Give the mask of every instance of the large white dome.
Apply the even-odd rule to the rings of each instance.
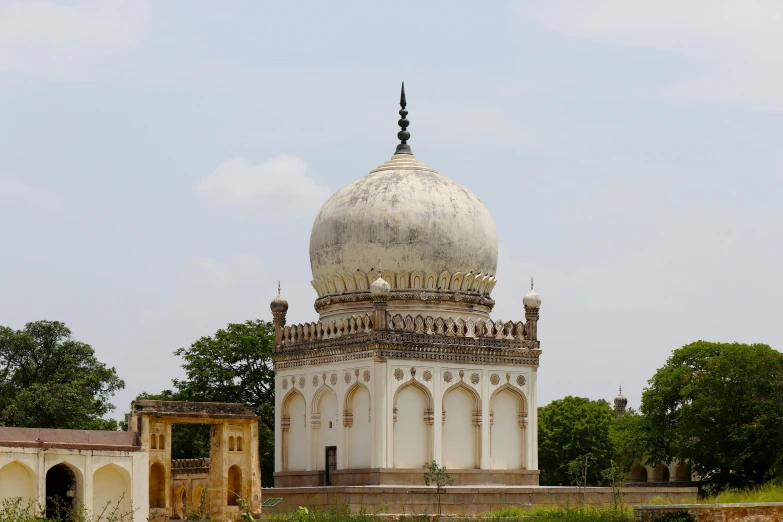
[[[381,264],[384,277],[394,290],[414,289],[418,288],[488,296],[495,282],[494,277],[497,265],[498,241],[494,222],[486,206],[469,190],[425,165],[409,154],[396,154],[388,161],[368,174],[337,191],[321,208],[314,222],[310,242],[310,258],[314,285],[320,297],[367,290]]]

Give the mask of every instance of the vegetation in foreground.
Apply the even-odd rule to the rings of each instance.
[[[748,503],[783,502],[783,483],[779,484],[773,484],[769,483],[756,488],[744,490],[729,489],[718,494],[705,498],[702,502],[709,504]]]
[[[134,509],[127,511],[120,509],[121,499],[114,504],[108,503],[93,513],[89,513],[82,509],[68,509],[56,502],[54,509],[48,512],[32,500],[25,501],[17,496],[17,498],[5,499],[0,503],[0,522],[132,522]]]
[[[529,520],[533,522],[631,522],[633,518],[631,512],[624,509],[620,510],[612,507],[563,507],[543,507],[526,510],[516,507],[506,508],[486,514],[485,518],[506,518]]]

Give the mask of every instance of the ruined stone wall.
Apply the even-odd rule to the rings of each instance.
[[[783,503],[750,503],[746,504],[682,505],[648,506],[634,506],[634,519],[639,522],[652,522],[657,517],[666,513],[671,513],[683,510],[687,511],[699,522],[778,522],[783,520]]]

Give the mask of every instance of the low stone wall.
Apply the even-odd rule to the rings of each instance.
[[[372,469],[353,469],[332,471],[330,476],[331,486],[362,486],[366,485],[415,486],[423,485],[422,470],[415,469],[374,468]],[[453,477],[455,486],[510,485],[519,486],[538,486],[539,480],[539,470],[482,470],[470,469],[468,470],[448,470]],[[325,486],[325,471],[304,471],[278,472],[274,473],[275,487],[285,488]]]
[[[335,508],[348,509],[355,513],[365,510],[369,513],[432,514],[437,512],[437,501],[434,487],[416,486],[373,486],[295,487],[264,488],[262,492],[263,498],[283,498],[282,502],[275,508],[276,513],[296,510],[300,506],[326,510]],[[508,507],[529,508],[542,505],[577,505],[582,498],[590,505],[610,505],[613,500],[613,490],[609,488],[592,488],[488,485],[484,486],[448,486],[441,498],[443,514],[480,514]],[[658,496],[672,503],[695,502],[698,488],[650,487],[641,488],[627,487],[622,489],[625,504],[630,505],[648,503]]]
[[[649,522],[654,521],[656,517],[663,514],[686,510],[699,522],[780,522],[783,518],[783,503],[748,503],[746,504],[717,504],[711,505],[699,504],[648,506],[644,505],[634,506],[634,517],[637,522]]]

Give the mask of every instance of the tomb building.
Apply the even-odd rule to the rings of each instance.
[[[288,304],[279,294],[271,303],[276,339],[272,357],[275,369],[275,487],[331,485],[422,484],[422,466],[434,460],[447,467],[458,485],[477,484],[538,485],[536,374],[541,351],[536,331],[541,300],[532,287],[522,300],[525,320],[502,320],[491,317],[498,253],[496,227],[488,209],[472,192],[415,158],[410,147],[404,87],[401,96],[399,144],[390,160],[336,192],[321,208],[312,227],[310,257],[318,321],[292,325],[285,323]]]

